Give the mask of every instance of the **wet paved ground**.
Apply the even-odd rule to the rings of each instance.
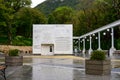
[[[13,67],[8,67],[6,70],[6,74],[7,80],[120,80],[120,69],[119,64],[120,66],[120,60],[118,59],[114,59],[112,60],[112,64],[115,64],[111,66],[115,67],[111,70],[111,75],[98,76],[96,75],[87,75],[85,74],[84,63],[84,58],[77,57],[71,56],[51,56],[53,57],[49,56],[27,56],[25,57],[24,58],[24,64],[23,66]]]

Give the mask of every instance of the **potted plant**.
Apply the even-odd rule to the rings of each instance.
[[[96,50],[92,52],[90,59],[86,59],[85,62],[85,72],[86,74],[97,75],[106,75],[111,73],[111,60],[106,59],[105,52],[104,51]]]
[[[19,50],[15,49],[11,49],[13,50],[9,50],[8,56],[5,56],[5,61],[6,65],[11,66],[22,66],[23,64],[23,56],[19,56]]]

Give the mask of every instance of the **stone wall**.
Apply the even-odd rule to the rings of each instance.
[[[7,52],[11,49],[17,49],[21,52],[19,53],[27,54],[31,54],[32,52],[32,46],[17,46],[5,45],[0,45],[0,51],[4,53],[9,53]]]

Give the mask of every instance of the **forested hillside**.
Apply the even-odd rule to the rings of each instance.
[[[90,7],[95,0],[46,0],[46,1],[40,4],[35,7],[36,8],[41,11],[45,14],[48,15],[49,14],[54,10],[59,7],[66,6],[70,7],[76,10],[86,9]]]
[[[120,19],[120,0],[47,0],[34,8],[30,8],[31,0],[12,0],[8,1],[4,0],[0,0],[0,44],[22,45],[32,45],[32,28],[33,24],[73,24],[73,35],[75,36],[79,36],[91,31],[95,29],[110,23],[119,19]],[[101,45],[103,49],[108,49],[111,47],[110,42],[111,44],[110,37],[110,32],[107,32],[106,35],[101,37],[102,43]],[[115,28],[115,47],[118,49],[120,49],[120,30],[119,26]],[[92,44],[96,45],[93,49],[97,49],[97,40],[94,38],[93,37],[93,42]],[[87,50],[89,47],[90,46],[86,46]],[[103,33],[104,32],[101,32],[101,36]],[[89,43],[90,42],[86,43],[89,44]]]

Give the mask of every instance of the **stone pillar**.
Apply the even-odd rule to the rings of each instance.
[[[90,47],[88,52],[90,57],[92,50],[93,52],[92,47],[92,38],[90,34],[89,38],[90,42]]]
[[[80,47],[80,39],[78,39],[78,44],[79,50],[78,48],[79,52],[81,50]]]
[[[83,49],[82,54],[83,52],[83,57],[85,57],[85,38],[83,38]]]
[[[110,53],[110,57],[113,57],[113,54],[116,49],[115,50],[114,43],[114,28],[111,28],[111,47],[109,53]]]
[[[101,41],[100,36],[100,32],[98,32],[98,50],[102,50],[101,47]]]

